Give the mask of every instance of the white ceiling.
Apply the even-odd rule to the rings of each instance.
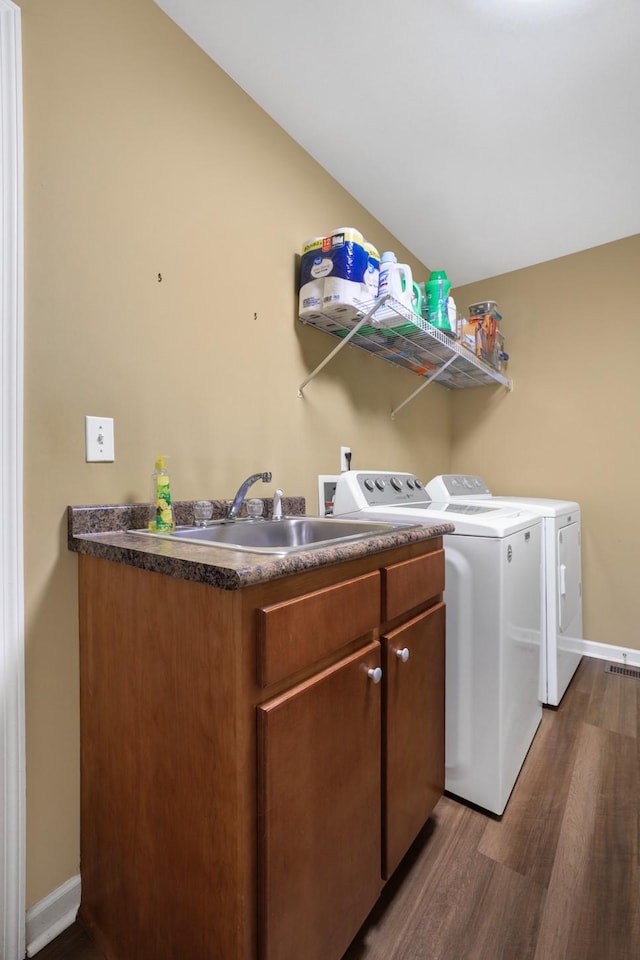
[[[640,0],[323,0],[156,0],[157,4],[279,124],[420,260],[432,269],[445,269],[456,286],[640,233]],[[335,224],[313,224],[309,232],[331,229]]]

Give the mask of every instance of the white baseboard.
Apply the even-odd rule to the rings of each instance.
[[[68,880],[37,903],[26,912],[26,957],[32,957],[74,922],[79,908],[81,883],[80,876],[76,875]]]
[[[614,645],[605,644],[582,639],[575,642],[575,649],[584,655],[595,658],[624,664],[630,666],[635,666],[640,667],[640,650]]]

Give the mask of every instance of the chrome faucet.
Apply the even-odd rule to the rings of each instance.
[[[267,483],[271,481],[272,477],[271,472],[255,473],[248,477],[241,485],[236,493],[227,515],[228,519],[233,520],[237,519],[240,510],[250,487],[259,480]]]

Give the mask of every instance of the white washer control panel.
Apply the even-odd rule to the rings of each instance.
[[[350,471],[341,475],[339,486],[348,487],[355,496],[358,491],[368,506],[415,504],[422,504],[431,500],[426,492],[422,483],[418,478],[410,474],[375,471]],[[358,506],[364,506],[361,502]]]
[[[414,507],[423,507],[432,503],[432,499],[421,480],[413,474],[395,472],[373,471],[347,471],[340,475],[336,484],[335,503],[335,514],[347,513],[372,507],[391,506]],[[454,507],[457,512],[476,513],[488,513],[495,512],[497,508],[486,505],[468,505],[458,504]],[[445,501],[451,501],[451,496],[443,497],[442,511],[454,509]]]
[[[449,500],[455,497],[467,498],[475,496],[491,497],[491,492],[485,483],[480,477],[472,475],[441,475],[434,478],[428,483],[427,488],[430,495],[434,500]]]

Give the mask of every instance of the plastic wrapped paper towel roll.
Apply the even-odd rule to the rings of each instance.
[[[302,248],[300,276],[299,299],[299,317],[310,320],[319,319],[322,311],[324,291],[324,279],[328,265],[324,263],[324,258],[322,252],[324,237],[315,237],[305,242]]]
[[[370,256],[361,233],[354,228],[347,227],[334,229],[328,236],[321,238],[316,237],[305,243],[302,250],[299,295],[299,314],[302,318],[312,320],[316,314],[328,309],[331,313],[340,312],[341,308],[349,309],[356,308],[370,299],[370,289],[366,281],[370,263]]]

